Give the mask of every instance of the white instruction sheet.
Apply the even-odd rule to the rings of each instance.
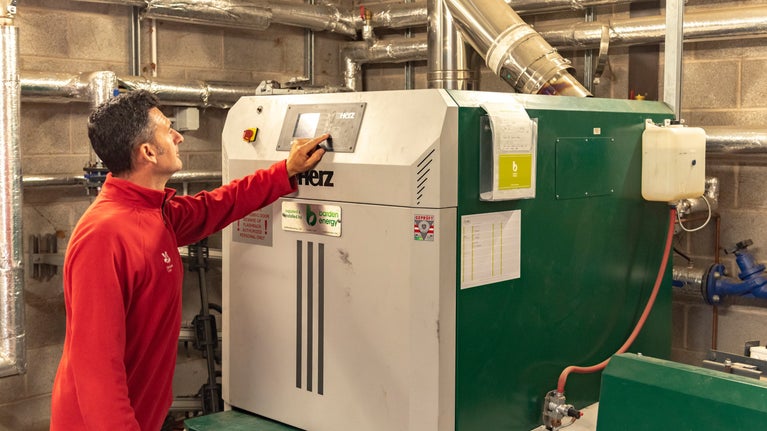
[[[461,216],[461,289],[520,278],[521,226],[521,210]]]

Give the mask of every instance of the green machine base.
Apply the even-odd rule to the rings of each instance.
[[[762,430],[767,422],[767,382],[735,375],[633,354],[614,355],[603,373],[597,427],[597,431],[671,430],[678,431]]]
[[[281,423],[276,422],[257,416],[240,412],[235,410],[221,412],[189,419],[185,421],[185,426],[187,430],[192,431],[298,431],[298,429]]]

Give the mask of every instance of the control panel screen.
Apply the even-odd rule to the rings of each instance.
[[[320,113],[303,113],[298,115],[298,117],[292,137],[297,138],[310,138],[314,137],[317,131],[317,127],[320,117]]]
[[[286,113],[277,147],[277,151],[289,151],[293,140],[297,138],[311,138],[324,133],[329,133],[332,137],[325,143],[321,144],[326,151],[340,152],[354,152],[363,119],[366,103],[360,102],[358,103],[342,103],[320,104],[289,105]]]

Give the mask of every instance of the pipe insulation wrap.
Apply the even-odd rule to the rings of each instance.
[[[255,95],[257,87],[228,82],[202,81],[193,81],[180,83],[172,80],[150,79],[134,76],[118,77],[119,85],[130,91],[143,89],[153,93],[166,105],[194,106],[203,107],[228,108],[234,105],[241,97]]]
[[[272,15],[270,10],[251,2],[239,2],[216,0],[148,0],[142,16],[146,18],[167,20],[172,21],[191,22],[204,25],[221,26],[229,26],[242,29],[265,31],[271,23]]]
[[[315,31],[326,31],[341,34],[352,37],[356,37],[357,29],[354,21],[355,15],[350,13],[344,13],[334,6],[329,4],[315,5],[300,3],[293,3],[271,2],[268,6],[273,15],[273,22],[286,25],[295,26]]]
[[[0,202],[0,219],[2,223],[0,242],[0,377],[24,373],[26,368],[24,320],[22,248],[22,181],[19,144],[20,104],[20,83],[18,73],[18,27],[6,25],[0,27],[0,72],[2,76],[2,85],[0,89],[0,97],[2,101],[2,144],[0,150],[0,192],[4,196]]]
[[[92,110],[96,110],[101,104],[107,102],[110,98],[114,96],[114,92],[118,86],[118,82],[116,74],[110,71],[102,71],[98,72],[94,72],[88,76],[88,85],[87,89],[88,97],[90,101]]]
[[[184,22],[191,22],[204,25],[262,31],[267,29],[273,23],[295,26],[316,31],[327,31],[352,36],[357,35],[353,15],[343,13],[336,7],[328,4],[322,5],[314,5],[298,3],[216,0],[148,0],[142,16],[148,18]]]
[[[706,127],[706,154],[716,156],[729,156],[763,154],[767,154],[767,129],[760,129],[746,130],[727,128]]]
[[[20,80],[24,99],[40,102],[65,102],[78,101],[87,102],[88,81],[83,79],[81,74],[52,73],[48,72],[24,72]]]
[[[558,47],[572,47],[594,48],[599,47],[601,41],[602,27],[607,26],[609,30],[610,46],[625,46],[663,42],[665,37],[666,29],[665,16],[652,16],[622,20],[617,20],[606,23],[600,22],[582,22],[567,26],[545,27],[537,28],[541,35],[552,45]],[[683,28],[684,40],[723,40],[767,34],[767,6],[745,6],[734,8],[713,8],[685,12]]]

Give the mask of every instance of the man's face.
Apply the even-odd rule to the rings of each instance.
[[[152,108],[149,112],[150,121],[154,124],[155,128],[151,144],[153,144],[156,148],[158,164],[157,169],[170,175],[182,169],[182,162],[179,156],[179,150],[178,146],[183,140],[183,136],[171,127],[171,121],[157,108]]]

